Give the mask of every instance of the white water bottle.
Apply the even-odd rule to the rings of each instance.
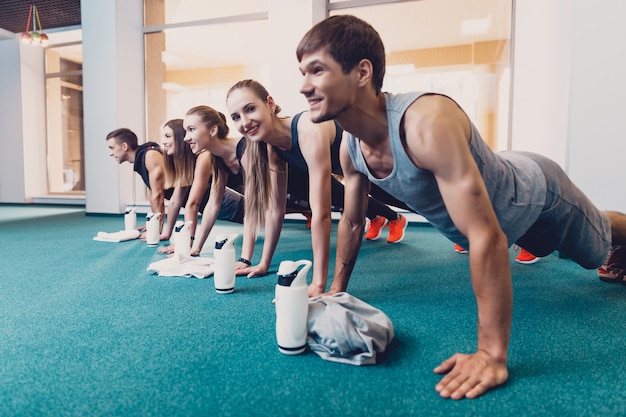
[[[214,284],[216,292],[222,294],[226,294],[234,292],[235,280],[236,276],[235,271],[235,251],[233,241],[239,235],[235,234],[221,234],[216,237],[214,253]]]
[[[137,228],[136,208],[127,208],[125,212],[124,218],[124,222],[125,228],[123,229],[127,231],[129,230],[133,230]]]
[[[162,213],[154,213],[148,212],[146,218],[146,243],[150,246],[155,246],[159,244],[160,238],[160,224],[159,220]]]
[[[291,355],[299,354],[305,351],[308,332],[308,297],[307,274],[312,264],[310,260],[300,260],[298,261],[282,261],[279,267],[277,283],[275,291],[276,323],[276,335],[279,351],[284,354]],[[301,265],[302,269],[298,270]]]
[[[174,232],[174,253],[179,256],[185,257],[189,257],[191,253],[191,236],[190,227],[193,222],[191,221],[184,222],[179,220],[175,225]]]

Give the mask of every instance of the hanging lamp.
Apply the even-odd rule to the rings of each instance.
[[[33,5],[31,3],[27,21],[27,23],[26,30],[20,34],[20,38],[23,43],[31,43],[32,39],[30,33],[29,34],[30,25],[30,21],[32,14]]]
[[[37,6],[31,4],[30,7],[27,22],[26,30],[20,34],[20,38],[23,43],[28,43],[34,45],[40,45],[45,47],[48,43],[49,39],[47,35],[43,31],[39,17]],[[31,19],[32,17],[33,30],[29,32]]]

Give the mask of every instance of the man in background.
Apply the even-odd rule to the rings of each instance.
[[[160,219],[159,234],[162,230],[165,216],[164,187],[165,178],[164,173],[164,158],[159,145],[155,142],[148,142],[138,146],[138,137],[133,131],[127,128],[119,128],[109,133],[106,137],[108,147],[110,151],[110,156],[114,157],[119,164],[126,162],[132,163],[134,171],[139,174],[149,191],[150,210],[154,213],[161,213]]]

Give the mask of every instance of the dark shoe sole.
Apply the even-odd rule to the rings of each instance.
[[[601,281],[609,283],[616,283],[614,284],[620,283],[624,285],[626,285],[626,280],[624,280],[624,275],[620,276],[599,275],[598,276],[598,277]]]

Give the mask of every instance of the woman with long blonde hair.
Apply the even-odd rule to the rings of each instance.
[[[245,262],[236,264],[237,274],[250,277],[265,275],[268,271],[279,238],[286,209],[287,197],[308,200],[311,212],[311,233],[313,256],[313,281],[309,287],[309,296],[318,295],[325,291],[329,264],[331,219],[331,207],[343,208],[343,186],[333,174],[340,174],[339,159],[339,148],[342,132],[341,128],[333,121],[318,123],[312,122],[307,111],[292,117],[279,117],[280,108],[262,85],[254,80],[242,80],[231,87],[227,94],[227,105],[231,117],[237,128],[247,139],[243,162],[245,173],[246,214],[244,225],[244,239],[241,252],[242,258]],[[384,214],[388,218],[397,219],[401,236],[398,241],[402,239],[406,225],[406,218],[383,204],[370,198],[367,218],[375,218],[377,214]],[[263,225],[265,235],[263,249],[259,264],[251,266],[249,261],[252,257],[257,230]]]
[[[167,214],[167,221],[159,240],[169,240],[171,236],[181,208],[186,202],[193,180],[196,158],[188,145],[184,142],[185,132],[182,119],[171,119],[164,124],[161,130],[162,138],[161,143],[164,156],[165,197],[168,201]]]
[[[211,107],[202,105],[191,108],[186,114],[183,123],[186,133],[184,139],[190,149],[196,156],[196,162],[193,181],[185,207],[185,221],[192,221],[191,230],[192,242],[191,255],[199,255],[208,236],[217,219],[226,220],[239,223],[243,222],[244,205],[241,193],[243,185],[243,172],[236,154],[236,150],[240,140],[228,136],[229,130],[225,116]],[[198,212],[202,212],[202,223],[197,226]],[[171,245],[166,251],[174,251]],[[206,190],[210,190],[208,194],[208,202],[206,195]]]

